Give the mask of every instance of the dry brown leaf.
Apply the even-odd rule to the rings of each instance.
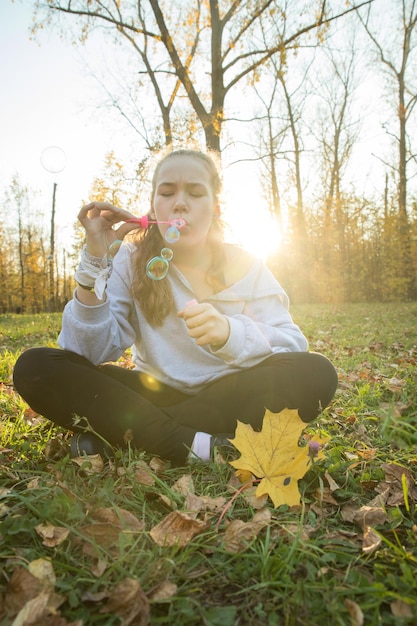
[[[340,489],[339,485],[336,482],[331,476],[328,471],[327,472],[326,470],[324,475],[328,483],[330,491],[332,491],[332,492]]]
[[[137,483],[144,485],[153,486],[155,483],[155,479],[151,472],[151,468],[141,467],[136,470],[135,471],[135,479]]]
[[[22,566],[18,566],[13,572],[6,589],[5,600],[5,607],[8,613],[15,615],[31,600],[41,593],[43,586],[42,581]]]
[[[195,519],[191,516],[179,511],[172,511],[158,524],[151,529],[150,535],[155,542],[161,546],[172,546],[176,545],[182,547],[188,544],[192,538],[207,528],[207,522]]]
[[[227,527],[223,537],[223,542],[225,550],[232,553],[237,553],[242,551],[247,548],[248,544],[254,540],[262,529],[269,525],[271,518],[271,512],[267,507],[256,512],[251,522],[245,522],[238,519],[233,520]]]
[[[185,511],[190,515],[197,514],[201,511],[209,511],[217,513],[221,511],[224,507],[226,503],[226,498],[222,496],[214,498],[207,496],[198,496],[191,493],[186,496],[184,506]]]
[[[250,506],[256,510],[262,509],[266,506],[268,499],[268,495],[266,494],[258,497],[256,494],[257,486],[253,485],[245,489],[241,494],[244,499]]]
[[[79,528],[79,532],[90,541],[104,548],[109,548],[118,544],[120,532],[121,532],[120,527],[109,523],[91,523]],[[88,548],[87,551],[89,553]]]
[[[387,499],[387,504],[390,506],[404,505],[404,493],[403,480],[405,481],[408,494],[408,499],[411,501],[417,502],[417,488],[412,474],[409,469],[394,463],[382,464],[382,467],[385,472],[385,480],[378,485],[377,491],[383,492],[389,489],[389,493]]]
[[[282,537],[290,535],[291,538],[298,537],[302,540],[306,541],[310,539],[315,532],[317,532],[317,527],[305,524],[301,525],[297,524],[286,524],[281,526],[277,531],[274,531],[274,537]]]
[[[90,569],[91,573],[97,578],[101,578],[101,577],[108,567],[108,563],[107,559],[97,558],[95,562]]]
[[[166,580],[157,585],[148,595],[149,601],[152,602],[164,602],[171,599],[175,595],[177,591],[177,585]]]
[[[315,497],[317,501],[321,504],[330,504],[336,506],[339,504],[335,498],[333,497],[331,489],[327,487],[322,488],[324,489],[317,489],[314,494]]]
[[[57,608],[65,601],[65,597],[49,592],[43,592],[27,602],[25,606],[21,609],[11,625],[14,626],[65,626],[69,623],[57,612]],[[77,623],[82,624],[82,622]]]
[[[351,504],[346,504],[341,508],[340,513],[342,520],[346,522],[354,523],[354,520],[355,516],[359,509],[357,505]]]
[[[189,474],[180,477],[172,486],[172,490],[182,495],[186,496],[190,493],[194,493],[194,484],[192,476]]]
[[[64,626],[68,625],[67,621],[61,617],[57,609],[65,601],[65,597],[55,593],[54,589],[56,580],[52,565],[49,559],[36,559],[30,563],[27,570],[19,566],[14,571],[6,591],[4,606],[10,618],[14,616],[13,626]],[[77,621],[74,625],[82,623]]]
[[[240,470],[237,470],[230,478],[227,484],[228,490],[234,493],[240,490],[240,494],[252,508],[258,510],[264,508],[268,499],[268,494],[258,497],[256,494],[257,484],[251,484],[256,478],[249,472],[243,472],[243,477]],[[247,482],[247,486],[242,490],[242,486]]]
[[[154,471],[157,475],[160,475],[164,473],[167,467],[167,462],[157,457],[153,457],[149,462],[149,466],[153,472]]]
[[[351,626],[363,626],[364,622],[364,617],[363,613],[361,609],[357,603],[345,597],[344,604],[348,611],[351,618]]]
[[[45,591],[51,591],[55,588],[56,578],[52,563],[49,559],[39,558],[29,563],[28,568],[29,572],[39,580],[42,584],[42,589]]]
[[[383,524],[388,520],[388,516],[383,508],[379,507],[361,506],[355,513],[353,517],[353,521],[361,528]]]
[[[106,601],[100,611],[100,613],[109,613],[114,614],[121,618],[124,626],[134,625],[135,626],[146,626],[149,622],[149,602],[145,593],[144,593],[138,580],[130,578],[127,578],[120,583],[109,593]]]
[[[407,603],[399,599],[391,602],[390,606],[392,614],[396,617],[405,618],[409,618],[413,617],[413,612],[411,606]]]
[[[120,528],[120,530],[126,530],[132,532],[141,532],[145,525],[143,521],[139,519],[131,512],[120,507],[104,507],[102,508],[97,508],[90,511],[89,515],[100,522],[108,523],[112,525]]]
[[[102,457],[98,454],[94,455],[90,455],[81,457],[76,457],[71,459],[74,463],[78,465],[85,474],[92,475],[103,472],[104,466],[104,462]]]
[[[380,536],[376,532],[375,530],[370,527],[365,527],[363,534],[362,547],[362,551],[366,554],[370,554],[377,550],[381,544],[382,540]]]
[[[70,533],[69,529],[62,527],[55,526],[47,522],[46,523],[37,525],[35,529],[37,533],[42,539],[42,544],[48,547],[55,547],[59,545],[64,541],[65,541]]]

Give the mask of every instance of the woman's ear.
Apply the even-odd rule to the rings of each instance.
[[[214,215],[218,218],[220,217],[221,213],[220,205],[217,203],[214,208]]]

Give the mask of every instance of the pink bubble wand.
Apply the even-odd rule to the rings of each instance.
[[[155,220],[149,220],[148,216],[144,214],[144,216],[136,218],[125,220],[127,224],[128,223],[139,223],[143,229],[147,229],[150,224],[168,224],[177,228],[183,227],[186,223],[184,219],[180,218],[175,219],[167,221]]]
[[[149,224],[170,224],[165,234],[165,238],[167,242],[172,244],[179,240],[180,236],[180,228],[185,226],[186,222],[183,218],[178,218],[168,221],[149,220],[148,216],[146,215],[141,217],[125,220],[126,223],[138,223],[144,229],[148,228]],[[156,256],[148,262],[146,272],[148,276],[154,280],[159,280],[164,278],[168,270],[169,262],[172,258],[173,252],[168,248],[164,248],[161,252],[161,256]],[[122,244],[122,240],[116,240],[108,247],[108,252],[111,258],[116,254]]]

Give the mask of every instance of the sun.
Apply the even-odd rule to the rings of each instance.
[[[231,241],[241,245],[255,256],[265,261],[270,256],[280,248],[282,241],[282,235],[279,223],[275,216],[269,211],[265,201],[250,184],[242,186],[242,179],[238,185],[234,176],[225,190],[224,199],[224,218],[231,231]]]

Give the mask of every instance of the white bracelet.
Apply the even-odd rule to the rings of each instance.
[[[87,252],[86,245],[84,245],[81,252],[80,262],[75,274],[75,279],[77,283],[88,288],[94,288],[94,292],[98,299],[102,300],[104,296],[105,287],[112,270],[112,259],[107,254],[102,258],[92,256]]]

